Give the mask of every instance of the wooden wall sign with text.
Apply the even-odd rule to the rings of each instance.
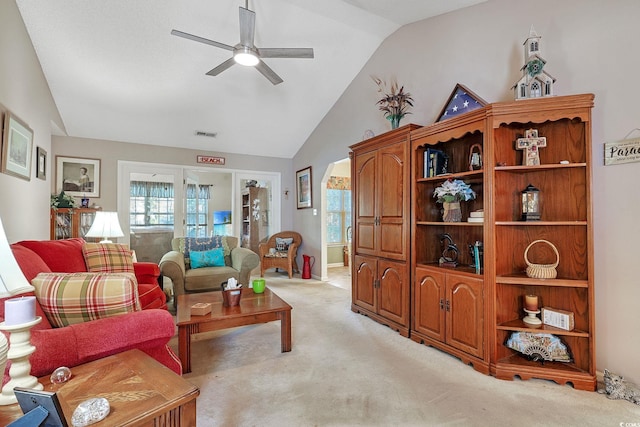
[[[224,165],[225,163],[225,158],[223,157],[206,156],[202,155],[198,155],[197,158],[197,163],[202,163],[220,165]]]
[[[604,146],[604,165],[610,165],[634,162],[640,162],[640,138],[634,139],[625,139],[617,142],[605,143]]]

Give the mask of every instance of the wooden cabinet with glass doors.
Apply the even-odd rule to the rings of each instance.
[[[52,208],[50,212],[50,236],[51,240],[56,240],[80,237],[86,240],[85,236],[93,223],[95,214],[98,209],[90,208]]]

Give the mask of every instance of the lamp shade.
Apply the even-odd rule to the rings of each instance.
[[[112,243],[109,238],[123,237],[124,235],[119,223],[117,212],[111,212],[97,211],[95,216],[94,221],[85,237],[104,238],[100,243]]]
[[[3,298],[19,294],[33,291],[34,287],[30,284],[22,272],[15,258],[11,249],[5,232],[3,226],[1,218],[0,221],[0,298]]]

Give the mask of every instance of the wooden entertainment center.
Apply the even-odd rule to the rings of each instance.
[[[354,231],[353,243],[352,310],[369,316],[417,342],[426,344],[450,353],[481,372],[502,379],[541,378],[591,391],[596,390],[592,206],[591,201],[591,113],[594,97],[591,93],[497,103],[424,127],[408,125],[352,146],[352,168]],[[517,332],[555,335],[566,345],[572,358],[571,362],[534,361],[506,345],[507,338]],[[434,190],[449,178],[469,183],[476,194],[476,199],[461,203],[462,222],[443,222],[441,208],[433,196]],[[566,330],[544,324],[537,328],[524,322],[524,295],[538,295],[540,306],[570,312],[574,318],[574,329]],[[525,251],[536,239],[552,242],[557,254],[545,244],[532,246],[527,258],[545,264],[558,262],[556,279],[533,278],[526,275]],[[521,193],[529,184],[539,189],[542,201],[540,220],[521,220]],[[539,165],[522,158],[526,150],[517,149],[515,142],[533,128],[547,143],[538,147]],[[446,176],[425,174],[425,152],[431,149],[444,153],[448,159]],[[440,265],[443,254],[442,239],[446,233],[458,248],[456,267]],[[482,243],[484,261],[477,270],[469,246]],[[467,222],[471,212],[483,210],[484,220],[476,222]],[[481,155],[481,166],[469,166],[473,152]]]

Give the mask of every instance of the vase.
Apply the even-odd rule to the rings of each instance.
[[[444,207],[443,216],[443,222],[461,222],[462,218],[461,210],[459,202],[443,202],[443,209]]]
[[[393,129],[397,129],[399,126],[400,121],[402,117],[403,116],[397,115],[390,115],[385,118],[390,121],[392,130]]]

